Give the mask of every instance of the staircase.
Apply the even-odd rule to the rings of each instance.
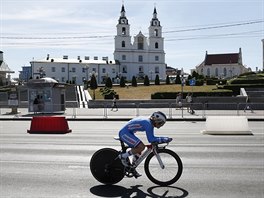
[[[88,108],[88,101],[93,99],[91,97],[87,90],[84,90],[84,88],[81,84],[80,86],[76,86],[77,98],[77,99],[79,103],[79,107],[82,108]]]

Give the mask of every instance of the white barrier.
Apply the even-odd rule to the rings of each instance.
[[[206,129],[202,131],[200,131],[204,134],[210,134],[221,135],[219,134],[228,135],[252,135],[252,133],[250,129],[249,129],[247,117],[245,116],[210,116],[206,118]]]

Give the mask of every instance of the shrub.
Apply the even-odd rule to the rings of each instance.
[[[132,79],[132,85],[133,87],[137,87],[137,81],[135,76],[133,76]]]
[[[160,82],[159,75],[156,75],[155,80],[155,85],[160,85]]]
[[[148,75],[146,75],[144,79],[144,84],[145,86],[149,86],[150,84]]]

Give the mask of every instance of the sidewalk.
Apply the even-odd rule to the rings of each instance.
[[[63,116],[70,120],[105,120],[128,120],[134,117],[139,116],[149,116],[155,111],[163,111],[167,116],[168,120],[189,121],[205,121],[207,116],[246,116],[249,121],[264,121],[264,110],[257,110],[252,113],[249,111],[245,112],[242,110],[237,111],[235,110],[197,110],[194,115],[188,114],[187,109],[161,108],[121,108],[117,111],[111,111],[111,108],[95,108],[91,109],[85,108],[67,108],[64,114],[48,113],[42,114],[40,113],[36,114],[29,112],[27,108],[18,108],[17,113],[12,113],[12,108],[0,108],[0,120],[31,120],[35,116]]]

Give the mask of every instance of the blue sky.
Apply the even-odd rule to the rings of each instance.
[[[11,77],[17,77],[22,65],[27,66],[32,59],[36,60],[44,58],[49,54],[53,57],[61,57],[66,54],[71,58],[90,56],[108,57],[113,60],[114,44],[114,37],[116,33],[116,25],[119,17],[122,4],[124,2],[127,17],[130,24],[130,31],[132,38],[140,31],[148,37],[148,29],[155,4],[157,9],[158,17],[162,24],[166,58],[166,63],[170,66],[189,72],[204,60],[206,50],[209,54],[222,53],[236,53],[242,48],[243,63],[254,70],[262,67],[262,40],[264,36],[264,0],[155,0],[106,0],[102,1],[96,0],[0,0],[0,50],[4,52],[4,60],[15,73]]]

